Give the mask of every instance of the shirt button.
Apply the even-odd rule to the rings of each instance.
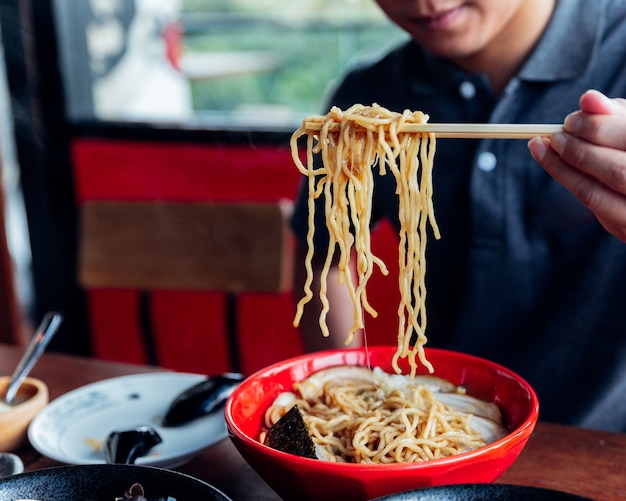
[[[459,89],[460,94],[464,99],[469,100],[475,97],[476,93],[476,87],[471,81],[465,81],[460,84]]]
[[[495,169],[497,163],[497,159],[494,153],[488,152],[483,152],[479,154],[477,161],[478,168],[484,172],[489,172]]]

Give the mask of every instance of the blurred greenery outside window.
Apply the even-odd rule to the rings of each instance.
[[[291,124],[300,117],[323,112],[324,101],[330,88],[343,73],[360,58],[374,57],[384,49],[397,42],[404,35],[384,17],[373,0],[319,0],[263,1],[249,0],[213,2],[195,0],[185,2],[184,17],[185,34],[183,50],[191,54],[223,51],[244,54],[249,51],[257,54],[259,66],[248,73],[211,79],[190,80],[194,110],[198,117],[224,114],[236,121],[238,113],[242,120],[266,120],[279,124],[286,121]]]
[[[321,113],[329,91],[340,76],[359,60],[373,58],[405,38],[404,34],[387,19],[373,0],[86,0],[77,4],[72,0],[55,0],[63,61],[66,86],[69,119],[84,120],[170,122],[228,127],[286,129],[298,126],[304,116]],[[87,49],[81,54],[76,48],[82,40]],[[90,74],[88,82],[76,76],[84,73]],[[87,70],[79,72],[82,63]]]

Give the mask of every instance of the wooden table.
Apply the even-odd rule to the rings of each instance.
[[[539,422],[528,444],[516,462],[498,481],[504,483],[539,486],[573,493],[599,500],[613,500],[626,497],[626,435],[596,431]],[[243,500],[267,501],[280,499],[271,489],[245,462],[227,438],[211,447],[179,470],[201,479],[215,486],[236,501]],[[100,361],[58,354],[46,353],[33,370],[32,375],[47,382],[52,399],[80,386],[106,378],[158,370],[158,368]],[[29,445],[18,451],[28,471],[60,464],[41,455]],[[21,351],[11,346],[0,345],[0,374],[10,374],[17,363]]]

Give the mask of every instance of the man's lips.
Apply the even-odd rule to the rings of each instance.
[[[444,30],[450,28],[460,14],[464,6],[461,5],[432,15],[414,17],[414,22],[421,28],[429,30]]]

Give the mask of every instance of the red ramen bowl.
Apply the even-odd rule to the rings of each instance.
[[[468,394],[498,404],[510,433],[499,440],[475,450],[444,458],[414,463],[380,464],[361,464],[339,463],[299,457],[273,449],[260,443],[258,439],[266,409],[281,392],[292,390],[293,383],[304,379],[316,371],[338,365],[378,366],[392,374],[391,359],[397,348],[386,346],[355,349],[343,349],[313,353],[276,363],[253,374],[238,386],[227,402],[225,410],[226,423],[230,438],[243,457],[283,499],[312,500],[365,500],[411,489],[448,484],[492,482],[511,466],[526,444],[537,422],[539,409],[537,397],[530,385],[515,373],[493,362],[461,353],[427,348],[425,354],[434,367],[435,375],[467,388]],[[408,363],[402,369],[408,373]]]

